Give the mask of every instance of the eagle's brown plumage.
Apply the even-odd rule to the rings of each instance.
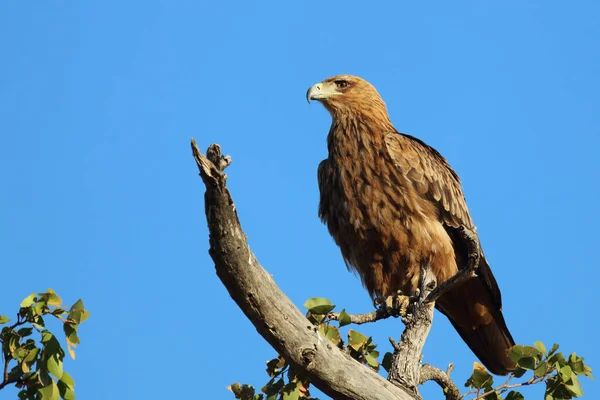
[[[434,149],[418,139],[398,132],[390,122],[385,104],[374,87],[363,79],[348,75],[340,75],[326,80],[310,88],[306,98],[321,101],[333,118],[327,140],[329,156],[319,164],[318,173],[320,194],[319,215],[340,248],[346,263],[358,273],[364,285],[372,297],[386,297],[400,290],[405,294],[413,294],[418,286],[421,266],[429,265],[440,284],[466,266],[466,248],[455,231],[461,226],[474,230],[458,176],[444,158]],[[435,306],[448,317],[463,339],[491,372],[504,375],[515,368],[505,351],[514,344],[501,312],[501,298],[499,288],[483,254],[481,254],[478,275],[442,296]]]

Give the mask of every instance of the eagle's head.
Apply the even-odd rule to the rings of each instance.
[[[351,75],[338,75],[326,79],[323,81],[314,85],[309,88],[306,95],[308,102],[315,100],[320,101],[336,121],[348,116],[378,118],[389,121],[385,103],[382,99],[375,87],[365,80],[359,77]]]

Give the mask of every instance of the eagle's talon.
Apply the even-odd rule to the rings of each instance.
[[[384,308],[387,314],[394,317],[404,317],[406,316],[409,303],[412,297],[403,295],[400,290],[396,295],[392,295],[385,298],[375,298],[375,304],[383,308]]]

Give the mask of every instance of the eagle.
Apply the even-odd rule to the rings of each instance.
[[[375,87],[365,80],[351,75],[338,75],[311,86],[306,93],[308,102],[315,100],[320,101],[331,115],[332,123],[327,137],[328,157],[318,165],[318,183],[320,194],[319,215],[339,247],[348,268],[354,270],[373,299],[397,295],[399,291],[405,295],[417,292],[422,267],[430,268],[440,285],[468,264],[468,248],[457,230],[464,228],[476,232],[467,206],[458,175],[438,151],[417,138],[397,131],[391,123],[385,104]],[[505,375],[516,368],[506,351],[515,344],[503,318],[500,290],[483,253],[481,249],[476,275],[442,295],[434,306],[447,317],[465,342],[484,365],[494,374]]]

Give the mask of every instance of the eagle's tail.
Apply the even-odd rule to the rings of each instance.
[[[445,294],[437,302],[436,307],[447,316],[457,331],[470,348],[490,372],[499,375],[505,375],[515,369],[515,365],[507,354],[507,350],[515,344],[513,339],[507,327],[502,313],[499,307],[492,299],[485,283],[480,275],[469,280]]]

